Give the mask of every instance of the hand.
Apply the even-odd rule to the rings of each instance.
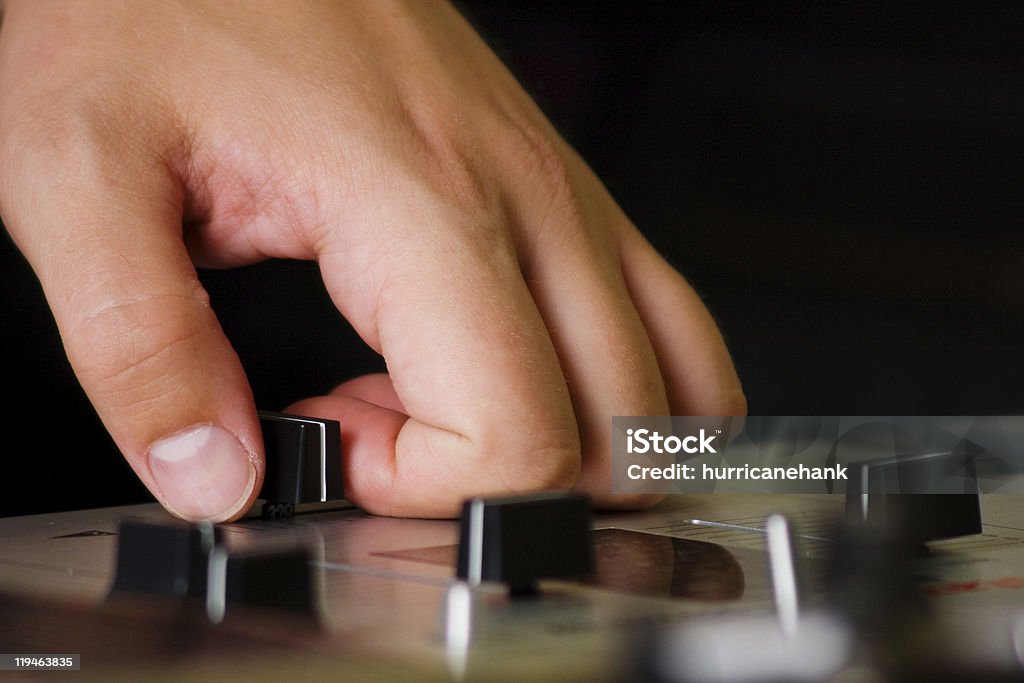
[[[590,491],[600,506],[630,507],[651,504],[657,498],[610,494],[610,416],[636,414],[741,414],[746,405],[717,327],[691,288],[650,246],[484,43],[449,5],[422,1],[194,3],[165,0],[59,2],[9,0],[0,39],[0,211],[12,236],[40,278],[75,371],[106,427],[142,481],[169,510],[186,519],[232,520],[252,505],[262,479],[263,457],[255,409],[244,371],[212,312],[194,267],[231,267],[270,258],[315,259],[338,310],[387,362],[389,374],[358,378],[287,409],[342,420],[349,499],[372,513],[451,517],[468,495],[557,488]]]

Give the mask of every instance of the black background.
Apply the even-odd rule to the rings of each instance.
[[[467,0],[459,5],[607,185],[631,218],[696,286],[724,330],[755,415],[1010,414],[1021,412],[1024,369],[1018,355],[1024,324],[1021,156],[1024,127],[1023,15],[1012,6],[968,5],[943,13],[932,7],[794,9],[786,6],[712,3],[517,3]],[[150,500],[96,419],[67,364],[55,327],[33,274],[8,239],[0,247],[5,296],[0,303],[0,345],[5,363],[0,516]],[[327,301],[313,263],[273,262],[231,271],[200,273],[225,328],[240,353],[260,407],[277,410],[298,398],[324,392],[347,377],[384,368],[381,360],[365,348]]]

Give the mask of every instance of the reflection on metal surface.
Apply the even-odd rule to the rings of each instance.
[[[717,601],[738,599],[744,595],[746,583],[743,569],[732,551],[712,543],[615,528],[592,531],[595,559],[595,575],[584,583],[616,591],[637,594]],[[373,554],[378,556],[454,567],[458,546],[432,546]]]
[[[601,529],[593,532],[596,562],[596,574],[589,583],[613,590],[641,594],[714,601],[733,600],[744,596],[745,580],[743,569],[734,554],[723,546],[709,543],[621,529]]]

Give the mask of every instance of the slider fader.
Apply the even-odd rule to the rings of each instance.
[[[342,465],[340,428],[338,421],[265,411],[261,411],[259,415],[266,455],[266,469],[260,497],[263,501],[259,512],[264,519],[291,518],[297,505],[342,501],[344,497],[344,485]]]
[[[583,495],[554,493],[468,500],[458,521],[377,518],[344,503],[338,423],[265,412],[269,476],[260,497],[273,508],[228,525],[186,524],[152,504],[0,520],[0,652],[80,654],[80,675],[103,681],[192,678],[262,680],[686,682],[803,681],[1024,681],[1024,510],[1011,495],[893,496],[878,486],[885,474],[866,470],[861,488],[842,495],[674,495],[652,510],[636,513],[595,512]]]

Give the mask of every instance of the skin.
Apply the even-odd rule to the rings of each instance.
[[[611,415],[742,415],[746,402],[715,322],[688,284],[646,241],[579,156],[565,143],[507,70],[455,10],[442,2],[414,1],[246,2],[8,0],[0,36],[0,215],[43,285],[72,365],[104,424],[137,474],[167,508],[185,518],[234,519],[254,501],[264,472],[259,427],[247,378],[197,279],[195,267],[231,267],[271,258],[315,259],[337,309],[387,362],[388,374],[357,378],[286,409],[342,421],[349,499],[374,514],[435,517],[454,516],[466,496],[554,489],[582,489],[602,507],[645,507],[658,496],[610,494]],[[197,445],[192,495],[226,503],[183,502],[165,466],[191,433],[215,436]],[[219,443],[238,445],[236,479],[200,467]]]

